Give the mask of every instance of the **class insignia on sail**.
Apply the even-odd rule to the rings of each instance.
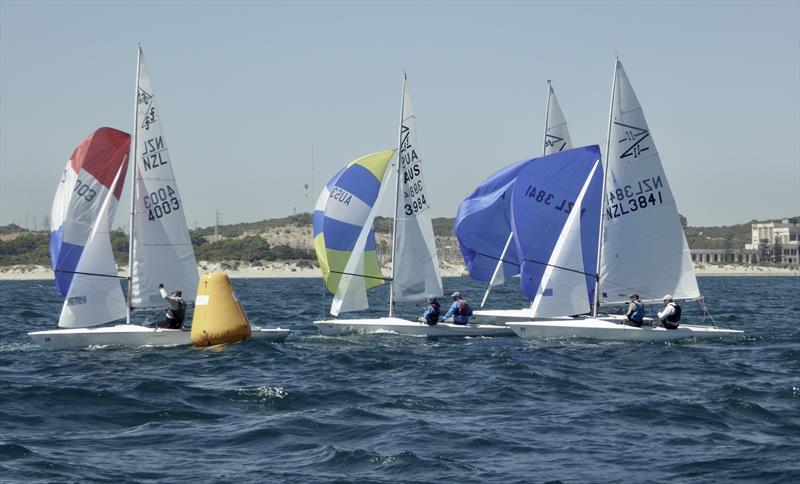
[[[230,343],[235,343],[249,338],[251,334],[251,328],[244,310],[227,275],[222,272],[215,272],[201,276],[198,285],[191,331],[191,341],[194,346],[202,347]]]

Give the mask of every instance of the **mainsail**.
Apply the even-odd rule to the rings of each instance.
[[[443,292],[433,230],[430,215],[430,207],[424,179],[424,165],[416,138],[416,122],[407,88],[407,81],[404,80],[399,150],[399,170],[397,200],[395,216],[393,259],[393,279],[392,288],[394,301],[405,302],[422,300],[429,295],[441,296]]]
[[[594,294],[596,262],[599,232],[602,173],[599,147],[594,145],[565,151],[533,160],[517,177],[512,191],[511,202],[514,237],[521,262],[520,281],[523,293],[533,301],[532,308],[537,316],[556,316],[589,312]]]
[[[127,133],[110,128],[105,127],[97,130],[86,138],[74,151],[65,168],[57,189],[51,213],[50,255],[57,289],[66,297],[75,271],[93,227],[99,216],[102,204],[106,199],[115,176],[122,169],[120,178],[108,203],[107,227],[102,228],[106,231],[110,229],[124,183],[130,146],[130,137]]]
[[[120,179],[124,177],[124,167],[120,166],[106,195],[103,199],[98,218],[96,219],[81,256],[75,268],[74,275],[63,304],[58,326],[68,328],[87,327],[125,318],[127,309],[125,300],[117,273],[109,234],[113,213],[116,207],[117,199],[114,194],[116,187],[121,187]]]
[[[136,107],[134,161],[136,165],[134,172],[135,194],[132,223],[131,278],[131,291],[130,306],[137,308],[159,307],[164,304],[157,287],[163,283],[167,288],[183,290],[183,300],[194,301],[199,277],[194,253],[185,218],[183,202],[179,194],[152,89],[142,53],[140,48],[139,55]]]
[[[571,149],[572,145],[566,121],[556,97],[553,88],[549,84],[548,89],[548,106],[546,116],[546,124],[544,140],[544,148],[543,153],[546,155],[566,150]]]
[[[676,204],[643,112],[621,63],[617,61],[615,65],[615,80],[613,88],[606,175],[603,238],[600,271],[600,303],[617,303],[626,301],[629,294],[637,291],[645,300],[657,300],[667,293],[678,299],[692,299],[700,296],[688,246],[679,217]]]
[[[323,189],[315,206],[313,217],[314,247],[327,288],[336,295],[330,313],[336,315],[343,312],[368,308],[366,290],[384,283],[377,256],[373,222],[384,183],[389,173],[388,167],[395,150],[388,150],[367,155],[351,162],[333,177]]]

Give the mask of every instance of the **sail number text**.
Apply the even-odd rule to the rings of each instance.
[[[76,179],[76,183],[73,192],[84,198],[87,202],[91,202],[96,196],[97,192],[88,185],[83,182],[79,179]]]
[[[157,137],[144,140],[142,153],[141,155],[144,171],[148,171],[151,169],[168,164],[168,152],[162,137],[158,135]]]
[[[663,182],[660,176],[643,179],[633,184],[611,190],[607,194],[606,218],[612,219],[650,207],[663,204],[662,192],[658,189],[663,188]]]
[[[166,185],[166,187],[162,188],[145,195],[143,198],[145,207],[148,213],[148,220],[153,221],[180,209],[181,207],[179,199],[177,197],[177,193],[170,185]]]
[[[558,211],[566,213],[570,213],[574,205],[574,202],[568,201],[562,197],[558,197],[554,194],[543,190],[538,190],[534,185],[529,185],[524,192],[524,196],[536,202],[549,206]],[[586,208],[581,208],[581,217],[585,213]]]

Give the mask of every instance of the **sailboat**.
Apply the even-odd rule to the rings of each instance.
[[[327,287],[335,295],[329,312],[335,317],[344,312],[367,309],[367,289],[389,282],[389,316],[381,318],[320,320],[313,322],[323,335],[337,335],[355,333],[387,333],[421,336],[486,336],[513,335],[510,329],[494,325],[440,323],[433,325],[395,317],[395,302],[420,302],[430,295],[441,297],[443,291],[424,177],[424,164],[416,140],[416,125],[404,76],[397,160],[389,170],[389,164],[396,154],[393,150],[374,153],[353,161],[331,179],[320,195],[313,215],[315,248]],[[392,174],[396,175],[394,222],[392,234],[392,266],[390,278],[383,278],[377,258],[373,223],[379,203]]]
[[[520,162],[500,170],[481,183],[472,194],[465,199],[459,207],[454,228],[465,263],[471,277],[476,280],[489,283],[479,308],[473,315],[474,321],[498,324],[513,320],[529,320],[533,315],[531,308],[515,309],[484,309],[492,288],[505,282],[508,278],[519,275],[520,262],[513,239],[513,232],[511,228],[510,193],[514,182],[523,168],[535,160],[531,159]],[[573,148],[566,121],[550,81],[548,80],[542,156],[552,155]]]
[[[545,270],[538,264],[522,264],[521,275],[523,291],[530,297],[539,298],[544,304],[537,307],[534,299],[533,321],[506,323],[518,335],[526,339],[576,337],[607,340],[665,341],[692,337],[703,338],[737,335],[743,331],[707,326],[682,324],[676,329],[653,328],[646,322],[642,328],[621,325],[621,317],[599,315],[601,305],[622,305],[631,293],[641,294],[645,303],[661,301],[663,295],[671,294],[675,300],[702,302],[687,243],[679,218],[676,204],[643,112],[621,63],[616,59],[609,117],[605,172],[599,198],[588,193],[574,204],[590,211],[595,206],[599,208],[597,237],[591,238],[587,232],[575,233],[573,221],[567,221],[553,250],[540,243],[532,228],[539,220],[522,204],[513,206],[525,184],[514,186],[512,217],[517,248],[526,260],[533,254],[550,253]],[[553,279],[580,275],[584,276],[586,289],[569,294],[559,290]],[[562,310],[567,299],[575,309],[591,307],[591,316],[570,316],[584,311]],[[594,275],[586,266],[587,256],[596,247],[597,255]],[[546,304],[544,295],[550,293],[554,300]],[[588,280],[593,274],[595,285]]]
[[[76,149],[59,184],[52,212],[51,252],[57,287],[65,297],[58,325],[61,329],[28,333],[35,342],[54,348],[70,348],[94,345],[169,346],[190,344],[190,332],[185,330],[152,328],[130,323],[133,309],[162,309],[165,305],[157,287],[181,288],[185,302],[195,301],[199,274],[171,161],[162,130],[151,84],[140,47],[138,57],[133,136],[108,128],[101,128]],[[132,147],[133,170],[128,263],[128,302],[124,298],[112,252],[109,232],[124,181],[129,147]],[[288,330],[254,331],[253,335],[283,340],[288,334]],[[125,318],[126,323],[113,326],[94,327]]]

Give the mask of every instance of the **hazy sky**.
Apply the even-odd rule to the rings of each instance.
[[[132,131],[137,43],[143,47],[173,164],[190,225],[212,225],[218,208],[226,224],[281,216],[306,209],[304,183],[311,183],[313,146],[314,171],[312,205],[321,186],[344,164],[366,153],[396,147],[403,70],[407,70],[433,216],[453,216],[461,200],[484,178],[503,166],[541,153],[547,80],[551,78],[576,145],[600,143],[605,139],[614,55],[618,53],[641,103],[680,209],[691,225],[724,225],[800,214],[800,5],[799,1],[627,2],[154,2],[0,1],[0,224],[41,222],[49,209],[63,167],[76,145],[100,125]],[[114,226],[127,225],[127,189]]]

